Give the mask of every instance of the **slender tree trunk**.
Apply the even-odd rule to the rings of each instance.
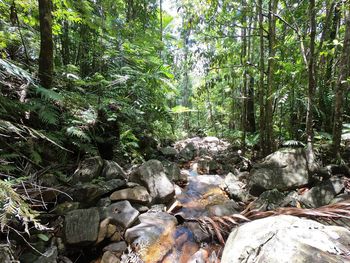
[[[345,91],[349,89],[349,84],[348,79],[350,76],[350,4],[347,4],[345,15],[345,24],[346,22],[345,30],[345,34],[342,53],[339,66],[340,70],[338,79],[336,92],[335,99],[334,119],[333,124],[334,122],[333,129],[333,152],[336,157],[340,157],[340,148],[342,128],[342,120],[344,99],[344,95]]]
[[[262,2],[262,0],[258,0],[258,8],[257,6],[259,17],[259,41],[260,50],[259,67],[259,97],[260,117],[259,121],[260,137],[260,149],[263,155],[265,154],[266,150],[265,151],[266,146],[265,135],[266,131],[265,130],[265,107],[264,100],[265,102],[264,75],[264,41],[264,37],[263,32],[264,34],[263,23]]]
[[[41,85],[46,88],[51,88],[53,75],[53,49],[52,26],[52,16],[51,12],[52,8],[52,4],[51,0],[39,0],[39,10],[40,32],[41,41],[40,43],[39,66],[39,70],[38,74]]]
[[[255,118],[254,95],[254,87],[255,81],[252,73],[248,74],[249,80],[246,86],[248,86],[246,107],[247,115],[247,126],[246,130],[249,132],[254,132],[256,131]],[[254,59],[254,50],[252,46],[253,39],[250,37],[248,39],[248,44],[247,59],[251,60],[250,61],[249,63],[253,63]],[[257,23],[252,20],[257,21],[256,17],[250,16],[249,21],[248,32],[248,36],[250,36],[251,35],[252,31],[252,23],[253,23],[253,27],[256,28],[256,24]]]
[[[242,26],[241,33],[242,38],[241,55],[241,63],[243,67],[244,70],[243,75],[242,96],[243,97],[242,102],[242,110],[241,121],[242,135],[241,142],[242,146],[242,150],[244,151],[246,143],[245,144],[246,139],[247,125],[247,84],[248,77],[247,72],[247,44],[246,31],[247,33],[246,25],[247,21],[246,16],[246,1],[242,0],[241,4],[243,9],[241,22]]]
[[[324,54],[320,54],[324,49],[329,50],[330,48],[329,46],[325,47],[323,46],[324,42],[331,44],[337,35],[330,32],[337,31],[337,26],[334,22],[334,18],[339,12],[337,10],[336,1],[332,1],[327,9],[326,14],[326,19],[323,28],[319,46],[318,51],[318,65],[316,65],[318,72],[324,72],[324,74],[319,74],[318,83],[319,90],[318,95],[318,108],[321,113],[320,123],[319,127],[324,131],[329,132],[332,128],[330,124],[333,115],[328,113],[332,112],[330,102],[326,100],[329,93],[332,89],[332,85],[330,81],[330,77],[326,74],[328,67],[327,65],[330,59],[327,58]],[[334,36],[333,40],[330,36]],[[332,23],[332,29],[330,28]],[[333,27],[336,26],[336,28]]]
[[[254,97],[254,82],[255,84],[254,77],[252,76],[250,76],[249,86],[248,91],[247,110],[247,131],[252,132],[252,133],[256,132],[255,116]]]
[[[315,171],[316,167],[315,157],[313,147],[313,113],[314,97],[316,86],[316,78],[315,55],[315,48],[316,26],[316,17],[315,0],[310,0],[309,8],[310,30],[310,51],[308,63],[308,85],[307,108],[306,125],[307,147],[307,157],[309,169],[311,173]]]
[[[265,113],[266,115],[266,145],[265,150],[266,150],[265,154],[271,153],[274,148],[273,123],[273,98],[275,87],[275,79],[274,75],[275,73],[275,69],[276,39],[276,19],[275,15],[277,11],[278,0],[270,0],[269,5],[269,13],[268,17],[269,23],[269,49],[268,72],[268,80],[267,78],[268,85],[266,97],[266,109]]]
[[[160,1],[159,5],[160,9],[160,40],[163,41],[163,9],[162,4],[163,0],[158,0]]]
[[[70,62],[70,50],[69,31],[69,25],[67,20],[64,20],[63,23],[63,33],[61,37],[62,51],[62,59],[63,65],[68,65]]]

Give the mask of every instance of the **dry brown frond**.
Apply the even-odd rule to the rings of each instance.
[[[196,218],[188,218],[184,221],[195,221],[200,224],[202,230],[211,234],[215,233],[215,235],[221,244],[225,244],[225,239],[232,230],[233,228],[242,224],[253,220],[265,218],[270,216],[285,215],[289,215],[317,220],[318,221],[325,221],[335,224],[339,221],[346,219],[350,220],[350,198],[349,200],[312,209],[306,209],[295,207],[287,207],[279,208],[273,211],[244,210],[241,214],[235,214],[227,216],[217,217],[208,217],[206,216],[195,219]]]

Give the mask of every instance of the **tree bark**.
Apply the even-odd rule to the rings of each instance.
[[[241,4],[243,9],[241,22],[242,26],[241,31],[242,42],[241,47],[241,63],[243,67],[243,76],[242,95],[243,99],[242,100],[242,111],[241,120],[242,136],[241,140],[242,148],[243,152],[245,149],[246,142],[247,122],[247,85],[248,78],[247,71],[247,41],[246,34],[247,30],[246,25],[247,21],[246,16],[246,1],[242,0]]]
[[[52,84],[53,72],[53,48],[52,25],[52,13],[51,15],[52,8],[52,4],[51,0],[39,0],[39,10],[40,32],[41,41],[40,43],[39,66],[39,70],[38,74],[41,85],[46,88],[51,88]]]
[[[268,80],[267,78],[268,85],[266,97],[266,109],[265,113],[266,123],[266,139],[265,155],[271,153],[274,148],[273,123],[273,98],[275,87],[275,79],[274,75],[275,71],[276,39],[276,19],[275,15],[277,11],[278,0],[269,0],[269,12],[268,16],[269,24],[269,48],[268,71]]]
[[[264,82],[264,48],[264,37],[263,32],[264,34],[263,23],[262,2],[262,0],[258,0],[258,6],[257,8],[259,20],[259,44],[260,48],[259,69],[259,97],[260,117],[259,121],[260,137],[260,146],[262,154],[264,154],[266,145],[265,138],[265,107],[264,103],[265,99],[264,100],[265,95]]]
[[[62,59],[63,65],[68,65],[70,62],[70,50],[69,31],[69,25],[67,20],[64,20],[63,23],[63,33],[61,37],[62,51]]]
[[[339,68],[340,68],[339,76],[337,82],[337,86],[335,98],[335,102],[333,132],[333,150],[334,156],[340,157],[340,148],[342,128],[342,120],[344,99],[343,99],[345,91],[349,88],[349,82],[348,78],[350,77],[350,4],[347,4],[345,15],[345,24],[346,22],[342,54],[340,60]]]
[[[314,97],[316,86],[316,78],[315,55],[315,48],[316,26],[316,17],[315,0],[310,0],[309,10],[310,30],[310,51],[308,63],[308,85],[307,108],[306,125],[307,147],[307,157],[309,169],[311,173],[316,170],[317,166],[315,161],[315,157],[313,147],[313,113]]]

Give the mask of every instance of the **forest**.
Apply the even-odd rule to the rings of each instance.
[[[350,0],[49,0],[0,0],[0,262],[48,263],[179,262],[350,262],[350,103]]]

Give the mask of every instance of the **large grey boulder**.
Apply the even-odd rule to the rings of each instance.
[[[119,167],[119,164],[113,161],[104,160],[104,164],[103,169],[101,175],[101,177],[105,178],[105,180],[118,179],[125,179],[127,178],[127,174],[126,173],[120,165]]]
[[[249,181],[250,188],[260,188],[266,190],[274,189],[285,190],[296,188],[307,184],[309,179],[308,172],[308,167],[304,150],[299,148],[295,149],[286,148],[275,152],[265,158],[263,162],[253,167]]]
[[[103,160],[99,157],[94,157],[83,160],[80,164],[77,169],[74,173],[72,177],[72,183],[74,184],[80,182],[89,182],[99,177],[101,173],[103,165]]]
[[[307,191],[301,196],[299,200],[304,204],[309,207],[314,207],[312,208],[318,207],[329,204],[335,197],[337,195],[344,189],[344,180],[340,178],[332,178],[330,179],[325,181],[318,184]]]
[[[131,205],[129,201],[121,201],[112,204],[108,207],[102,208],[101,215],[102,219],[109,218],[110,220],[109,222],[113,224],[122,226],[123,228],[127,228],[134,223],[137,218],[139,214],[139,212],[133,207]]]
[[[324,263],[337,262],[350,262],[345,256],[350,253],[348,245],[350,241],[350,231],[346,228],[335,226],[325,226],[315,221],[286,215],[269,217],[244,224],[232,231],[225,245],[221,262],[224,263],[239,263],[244,262],[249,263],[258,262],[281,263],[306,263],[311,262],[316,263],[320,262]]]
[[[130,181],[138,183],[146,187],[150,194],[153,203],[165,203],[170,201],[174,196],[174,185],[170,181],[166,175],[163,166],[161,162],[157,160],[149,160],[138,168],[134,173],[132,173],[129,179]]]
[[[70,244],[85,244],[94,242],[97,240],[99,229],[100,217],[99,212],[97,208],[92,208],[88,209],[80,209],[72,211],[67,214],[65,218],[65,226],[64,230],[67,243]]]

